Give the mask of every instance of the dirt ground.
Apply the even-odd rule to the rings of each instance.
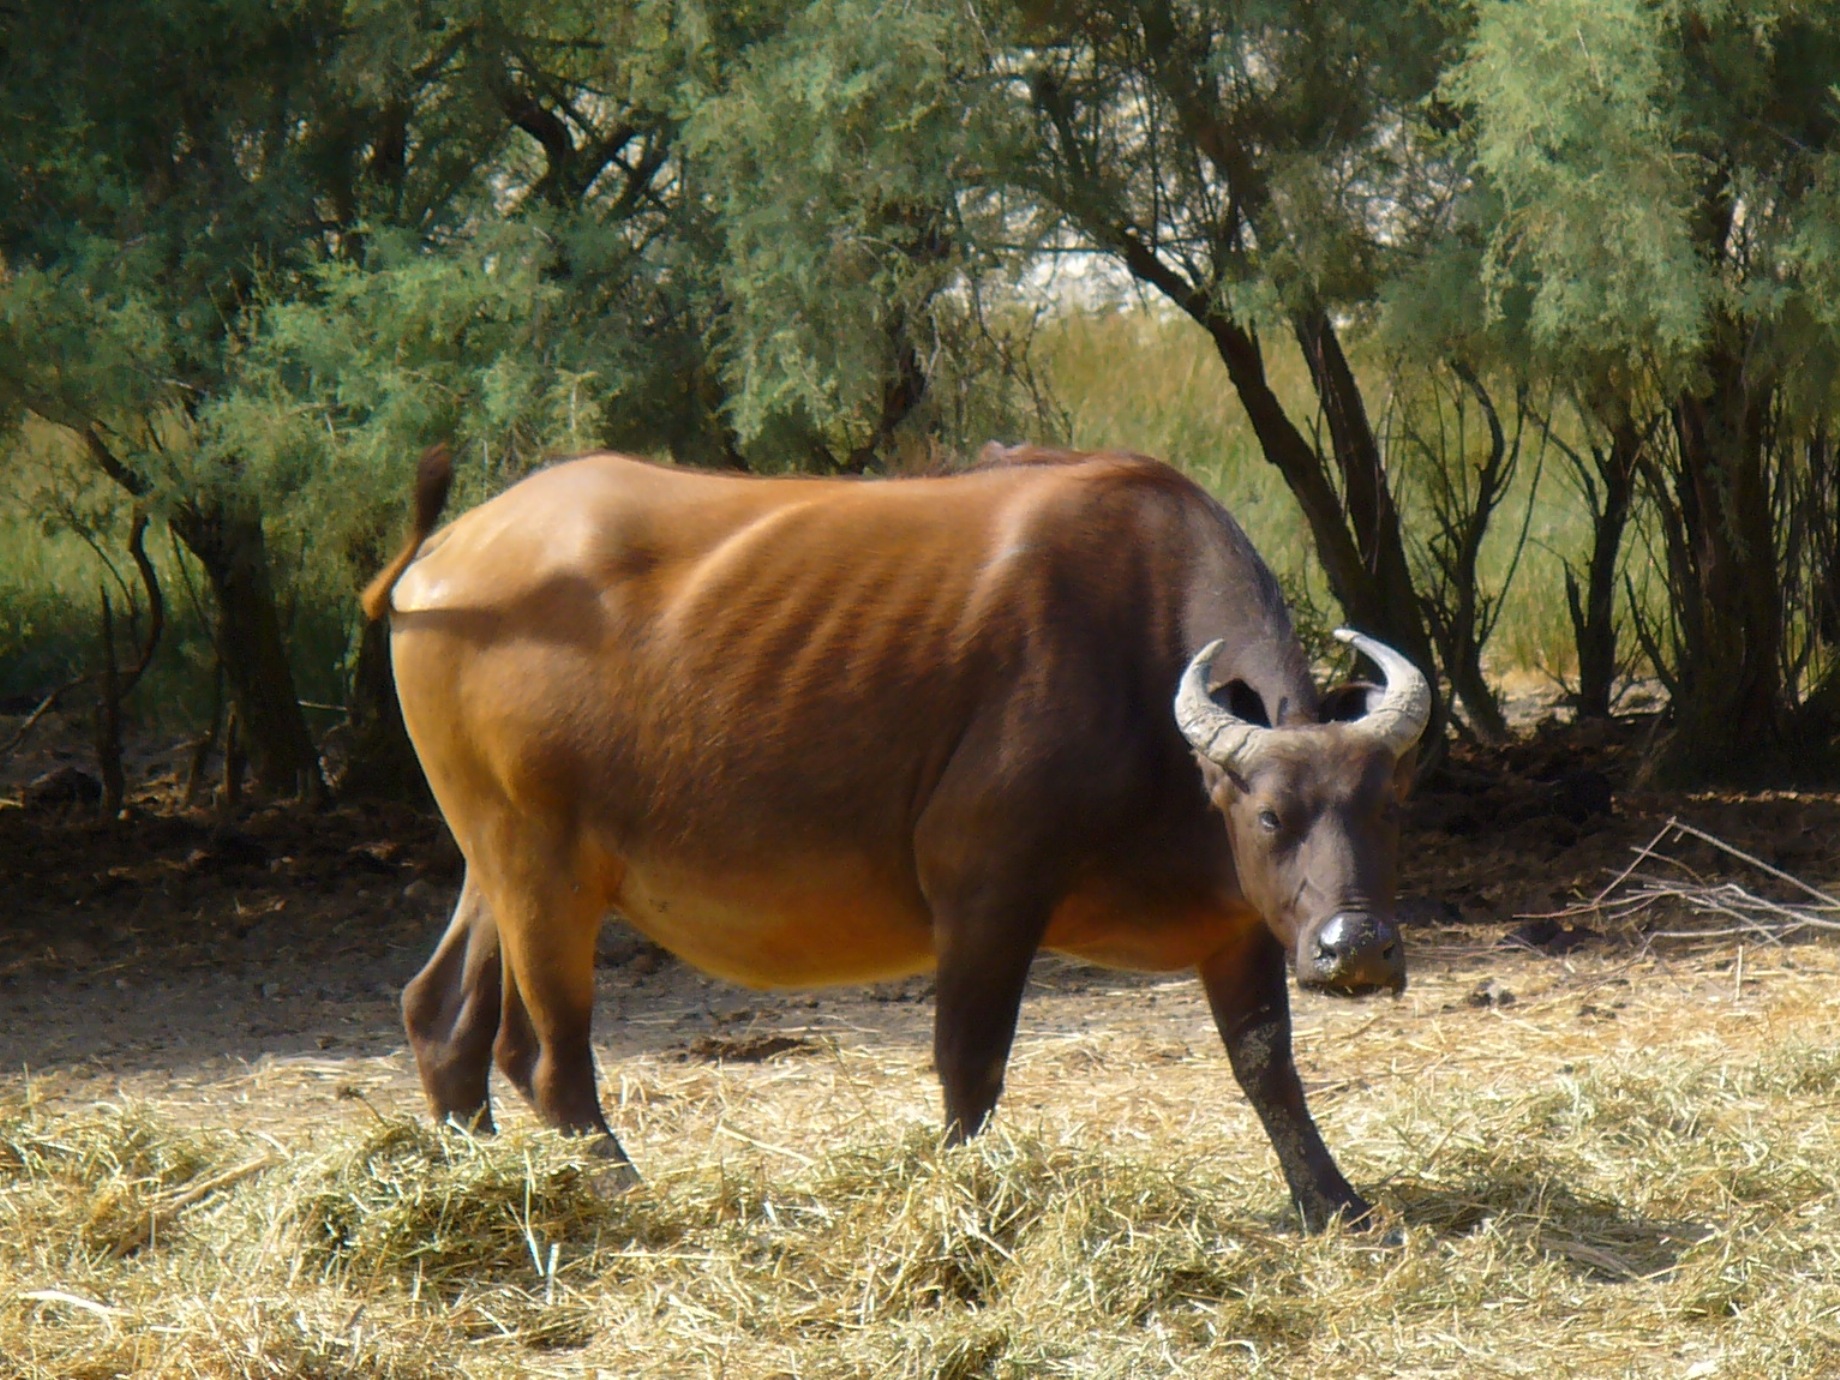
[[[129,818],[104,822],[80,796],[81,726],[63,726],[0,771],[0,1169],[0,1373],[36,1376],[761,1376],[1181,1375],[1826,1376],[1840,1373],[1840,1181],[1834,1178],[1840,949],[1831,932],[1664,937],[1728,922],[1661,904],[1619,919],[1580,909],[1677,818],[1725,844],[1672,836],[1642,873],[1806,903],[1789,877],[1835,893],[1840,880],[1840,792],[1660,794],[1630,785],[1643,726],[1550,723],[1493,752],[1461,749],[1409,808],[1400,891],[1412,980],[1399,1001],[1294,997],[1296,1055],[1317,1121],[1348,1178],[1375,1202],[1389,1235],[1298,1236],[1268,1141],[1236,1086],[1193,978],[1106,972],[1048,956],[1037,961],[994,1130],[966,1150],[940,1151],[928,980],[812,993],[755,994],[704,978],[610,923],[602,944],[596,1042],[607,1114],[647,1182],[630,1195],[573,1197],[572,1142],[527,1135],[529,1112],[501,1099],[503,1136],[484,1143],[427,1132],[397,995],[433,947],[459,883],[460,861],[438,820],[401,807],[178,809],[179,749],[137,754]]]
[[[313,815],[279,807],[227,816],[173,807],[180,753],[146,750],[133,761],[132,819],[109,822],[29,781],[82,762],[74,725],[47,733],[0,778],[0,883],[5,883],[0,981],[0,1076],[48,1100],[147,1099],[184,1118],[278,1131],[325,1119],[416,1113],[421,1101],[396,1008],[402,985],[431,951],[458,886],[460,861],[438,820],[405,808],[351,806]],[[1427,1014],[1481,1019],[1510,1000],[1568,1002],[1568,1020],[1614,1022],[1616,975],[1638,962],[1720,989],[1729,978],[1689,951],[1650,945],[1643,934],[1524,919],[1590,897],[1671,817],[1679,817],[1819,886],[1840,881],[1840,793],[1771,792],[1668,796],[1626,791],[1641,725],[1575,727],[1551,722],[1501,752],[1457,751],[1443,779],[1414,800],[1402,860],[1402,908],[1414,970],[1404,1001],[1351,1009],[1326,998],[1297,998],[1300,1060],[1317,1089],[1383,1073],[1388,1038]],[[751,993],[702,977],[610,923],[603,938],[596,1041],[611,1119],[631,1137],[629,1070],[715,1063],[816,1070],[839,1048],[873,1052],[918,1120],[937,1104],[928,1064],[931,986],[926,980],[813,993]],[[1008,1105],[1052,1098],[1054,1080],[1032,1080],[1029,1065],[1072,1040],[1101,1061],[1108,1046],[1219,1061],[1221,1103],[1239,1102],[1193,979],[1105,972],[1046,955],[1038,962],[1024,1009]],[[1670,850],[1679,868],[1709,877],[1744,870],[1709,846]]]

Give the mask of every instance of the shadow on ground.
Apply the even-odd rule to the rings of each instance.
[[[1496,1232],[1564,1262],[1578,1277],[1596,1282],[1628,1282],[1662,1277],[1677,1267],[1684,1251],[1715,1234],[1713,1226],[1700,1222],[1649,1219],[1630,1213],[1614,1201],[1582,1195],[1540,1176],[1519,1172],[1479,1177],[1457,1186],[1420,1182],[1395,1183],[1384,1195],[1408,1223],[1426,1226],[1445,1236],[1467,1236],[1484,1230]]]

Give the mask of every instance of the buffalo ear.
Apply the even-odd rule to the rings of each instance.
[[[1369,696],[1379,692],[1380,688],[1368,682],[1350,682],[1328,691],[1322,698],[1319,709],[1320,720],[1324,723],[1351,722],[1362,718],[1368,711]]]
[[[1236,679],[1230,682],[1217,694],[1224,695],[1225,707],[1236,716],[1250,723],[1267,728],[1272,727],[1272,721],[1262,696],[1245,681]]]
[[[1395,765],[1394,774],[1394,786],[1396,799],[1402,803],[1409,798],[1416,779],[1419,756],[1419,746],[1415,743],[1401,755]]]
[[[1329,691],[1322,697],[1319,712],[1322,723],[1351,722],[1362,718],[1367,713],[1369,697],[1384,694],[1383,688],[1367,682],[1349,682]],[[1394,771],[1394,785],[1397,798],[1402,802],[1408,797],[1415,782],[1418,758],[1418,747],[1416,743],[1397,758]]]

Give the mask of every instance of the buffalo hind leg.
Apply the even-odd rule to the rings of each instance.
[[[958,1144],[981,1131],[999,1099],[1030,965],[1048,916],[1046,906],[994,907],[971,904],[946,907],[935,918],[937,961],[934,1054],[944,1096],[946,1140]]]
[[[549,1127],[598,1136],[605,1153],[625,1165],[629,1162],[601,1112],[590,1035],[594,985],[594,945],[602,911],[585,890],[568,884],[568,870],[561,866],[537,872],[542,850],[521,850],[533,869],[516,880],[494,883],[492,893],[504,963],[501,1012],[493,1054],[500,1069]]]
[[[501,964],[497,928],[470,868],[450,924],[431,959],[404,989],[402,1004],[405,1027],[427,1098],[436,1119],[488,1132],[492,1129],[488,1084],[492,1052],[501,1017]]]
[[[1200,965],[1200,975],[1236,1078],[1263,1124],[1278,1157],[1284,1175],[1308,1230],[1320,1230],[1339,1214],[1351,1224],[1367,1218],[1372,1210],[1341,1174],[1310,1116],[1292,1055],[1291,1029],[1283,950],[1263,926],[1247,945],[1222,951]]]

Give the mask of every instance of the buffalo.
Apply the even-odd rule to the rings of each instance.
[[[1370,1212],[1336,1166],[1310,1117],[1292,1057],[1286,966],[1301,986],[1349,996],[1403,990],[1405,959],[1392,912],[1400,809],[1431,703],[1426,677],[1386,645],[1342,631],[1385,677],[1319,693],[1273,575],[1225,509],[1175,469],[1135,454],[992,448],[979,466],[953,475],[892,479],[752,477],[589,454],[540,470],[436,532],[452,469],[439,447],[422,459],[411,540],[363,595],[367,614],[387,617],[403,719],[467,869],[450,927],[402,998],[406,1029],[435,1116],[489,1129],[488,1075],[493,1062],[549,1125],[594,1134],[628,1172],[598,1098],[590,1037],[596,934],[609,911],[701,970],[750,986],[782,988],[936,974],[935,1055],[948,1138],[975,1135],[997,1104],[1031,958],[1043,948],[1120,969],[1198,971],[1237,1080],[1259,1114],[1307,1226]]]

